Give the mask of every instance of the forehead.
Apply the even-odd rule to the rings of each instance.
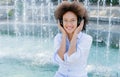
[[[75,13],[74,13],[70,11],[66,12],[63,16],[63,19],[68,19],[66,18],[70,19],[75,18],[76,20],[77,16]]]

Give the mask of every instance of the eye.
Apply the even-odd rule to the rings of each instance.
[[[70,21],[73,22],[73,23],[77,21],[74,19]]]
[[[72,20],[70,21],[74,21],[76,20]]]
[[[63,20],[63,22],[67,22],[67,20]]]

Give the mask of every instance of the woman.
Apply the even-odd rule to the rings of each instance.
[[[89,52],[92,42],[92,37],[89,35],[82,32],[85,30],[86,25],[88,21],[88,18],[86,10],[83,5],[84,4],[77,2],[79,1],[67,2],[69,1],[64,1],[60,4],[59,4],[54,13],[55,17],[58,21],[58,26],[61,32],[56,35],[54,39],[55,51],[54,56],[54,60],[58,65],[59,63],[59,68],[54,77],[87,77],[87,73],[85,69],[87,64],[87,60]]]

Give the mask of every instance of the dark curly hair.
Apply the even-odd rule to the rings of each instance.
[[[82,17],[84,19],[84,23],[82,31],[86,29],[86,25],[88,22],[88,16],[87,11],[82,3],[77,1],[70,2],[66,1],[63,1],[63,2],[59,4],[55,10],[54,15],[56,19],[56,20],[61,19],[62,19],[64,14],[69,11],[70,11],[76,14],[77,17]]]

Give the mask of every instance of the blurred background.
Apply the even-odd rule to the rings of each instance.
[[[53,46],[53,42],[54,36],[60,31],[58,30],[56,21],[54,17],[54,11],[57,5],[63,1],[61,0],[0,0],[0,70],[0,77],[53,77],[55,73],[58,68],[58,65],[54,64],[52,61],[52,57],[54,50]],[[87,69],[88,73],[88,77],[120,77],[120,24],[120,0],[78,0],[83,3],[88,12],[89,16],[89,24],[88,22],[86,33],[92,36],[93,38],[93,43],[90,52],[88,60],[88,65],[86,69]],[[74,1],[72,0],[67,0],[70,1]]]

